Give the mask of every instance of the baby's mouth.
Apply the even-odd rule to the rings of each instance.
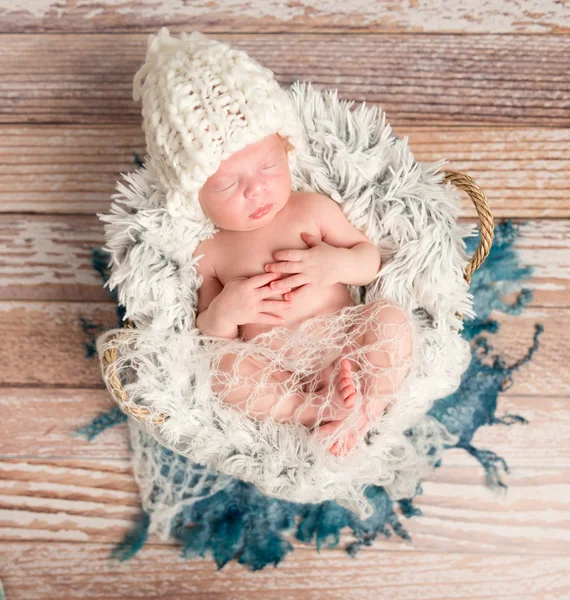
[[[250,217],[255,218],[257,218],[264,215],[265,214],[270,210],[273,205],[271,204],[265,204],[256,211],[250,215]]]

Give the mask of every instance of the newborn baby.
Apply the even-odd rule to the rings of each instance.
[[[205,335],[248,341],[278,326],[293,331],[308,320],[319,315],[330,315],[354,304],[346,285],[365,285],[377,276],[381,260],[378,249],[346,219],[340,207],[331,199],[320,194],[292,191],[285,142],[278,134],[273,134],[230,155],[200,189],[199,200],[204,211],[220,229],[212,238],[201,241],[193,255],[202,255],[196,267],[203,280],[199,293],[196,327]],[[338,456],[346,454],[357,444],[371,417],[381,415],[389,404],[388,396],[403,379],[412,351],[411,329],[406,313],[383,299],[360,308],[370,325],[350,343],[362,347],[372,346],[389,328],[390,346],[365,352],[364,356],[377,369],[378,375],[363,377],[362,400],[355,430],[348,432],[329,449]],[[256,419],[272,418],[280,422],[304,424],[320,437],[330,436],[355,409],[356,393],[353,376],[360,366],[343,352],[338,356],[330,356],[320,375],[320,386],[314,391],[296,394],[281,402],[275,386],[291,377],[292,371],[278,370],[272,373],[272,383],[248,410],[248,415]],[[236,355],[227,353],[219,364],[222,371],[238,369],[241,374],[255,378],[264,365],[252,355],[236,365]],[[314,401],[308,402],[308,394],[327,399],[329,376],[338,364],[339,368],[332,397],[323,412]],[[244,409],[250,391],[244,388],[226,390],[225,401]],[[224,383],[214,380],[212,387],[215,392],[222,391]]]

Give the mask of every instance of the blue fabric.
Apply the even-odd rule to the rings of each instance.
[[[295,538],[306,543],[314,542],[317,548],[338,546],[340,531],[347,526],[352,529],[355,539],[345,550],[353,557],[362,545],[370,545],[379,534],[389,537],[394,533],[405,539],[411,539],[395,511],[395,506],[382,487],[371,486],[365,491],[375,508],[374,514],[364,521],[334,502],[328,501],[318,505],[303,505],[266,497],[254,486],[235,479],[224,490],[183,510],[177,515],[171,534],[181,542],[183,557],[204,556],[210,551],[219,569],[233,559],[255,571],[271,564],[277,565],[293,547],[281,534],[296,527]],[[508,472],[508,467],[504,460],[489,450],[475,448],[471,442],[478,428],[484,425],[527,423],[524,418],[511,414],[495,417],[498,395],[511,384],[513,373],[536,353],[542,325],[536,325],[534,338],[525,356],[510,366],[499,356],[495,356],[490,366],[482,361],[492,353],[489,335],[498,332],[499,323],[489,317],[493,309],[517,316],[531,300],[531,292],[520,284],[531,275],[531,267],[521,265],[513,245],[519,234],[519,227],[508,220],[497,226],[494,243],[488,258],[472,278],[471,289],[475,299],[476,319],[467,323],[463,331],[465,338],[472,341],[472,360],[456,393],[435,403],[430,414],[444,424],[449,431],[460,436],[456,446],[471,454],[485,467],[488,486],[507,488],[501,479],[501,471]],[[143,512],[131,531],[113,551],[110,557],[123,561],[129,559],[145,544],[150,517]],[[125,421],[127,417],[117,408],[102,414],[76,433],[91,439],[109,427]],[[94,267],[106,282],[108,255],[102,249],[92,248]],[[405,518],[421,515],[421,511],[413,505],[413,499],[422,492],[420,484],[413,497],[397,502]],[[90,339],[86,344],[87,356],[94,357],[94,340],[101,327],[83,320],[84,331]],[[519,292],[513,304],[506,304],[502,297],[515,290]],[[466,242],[470,255],[474,252],[478,242],[477,238],[467,238]],[[119,305],[117,326],[121,326],[124,310]],[[171,451],[164,449],[165,456],[173,455]]]

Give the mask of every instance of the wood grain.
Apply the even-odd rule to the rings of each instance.
[[[92,459],[127,460],[130,456],[128,427],[125,423],[112,427],[89,441],[82,435],[76,435],[77,430],[90,424],[95,417],[117,406],[106,389],[10,388],[2,388],[0,392],[0,410],[4,417],[4,428],[12,434],[4,437],[0,440],[0,458],[14,457],[71,458]],[[29,424],[23,428],[22,423]]]
[[[0,458],[56,458],[126,460],[130,457],[128,428],[126,423],[111,427],[90,441],[83,435],[76,435],[77,430],[90,424],[95,417],[115,407],[114,402],[106,390],[25,388],[2,388],[0,396],[0,408],[5,430],[12,432],[0,441]],[[510,468],[539,469],[545,468],[566,469],[570,466],[570,438],[562,433],[570,427],[570,397],[500,395],[498,404],[497,417],[508,414],[515,414],[524,417],[530,423],[526,424],[484,426],[477,431],[473,443],[478,448],[491,449],[505,459]],[[477,464],[474,458],[462,449],[446,450],[444,463],[448,466],[473,466]]]
[[[381,105],[393,126],[492,126],[569,127],[570,75],[567,58],[570,48],[570,36],[547,35],[533,36],[510,35],[352,34],[346,37],[335,34],[260,34],[220,34],[215,37],[245,51],[275,73],[278,82],[285,86],[297,80],[312,82],[317,89],[338,89],[339,98]],[[140,108],[132,99],[132,80],[145,58],[148,34],[64,34],[0,34],[0,49],[3,59],[0,68],[0,123],[62,123],[115,124],[140,123]]]
[[[165,24],[177,31],[199,30],[203,32],[232,31],[236,32],[303,31],[311,32],[330,31],[340,34],[347,32],[409,32],[518,33],[535,34],[570,32],[570,20],[565,2],[547,0],[537,3],[530,0],[515,1],[507,0],[499,4],[487,1],[465,7],[457,0],[439,4],[417,2],[408,4],[392,0],[358,3],[349,10],[342,3],[320,3],[314,0],[301,3],[268,3],[261,0],[249,0],[238,5],[216,0],[211,1],[199,0],[189,3],[172,0],[116,3],[110,0],[61,3],[54,0],[30,0],[25,3],[3,2],[0,6],[0,30],[9,32],[26,31],[122,31],[127,32],[147,30],[153,32]]]
[[[248,2],[237,5],[213,1],[148,0],[144,2],[31,0],[25,3],[0,0],[0,407],[5,435],[0,439],[0,574],[8,600],[142,598],[341,600],[387,597],[396,600],[566,599],[570,597],[570,450],[569,305],[570,163],[570,14],[566,0],[486,2],[406,3],[383,0],[355,4]],[[174,32],[197,30],[244,50],[272,70],[284,87],[297,80],[312,81],[317,89],[337,89],[340,98],[380,105],[397,136],[407,138],[416,159],[426,162],[448,159],[445,169],[469,173],[488,195],[495,217],[531,218],[517,244],[522,262],[534,266],[532,307],[516,318],[498,314],[502,330],[491,339],[510,364],[524,356],[537,321],[546,326],[537,355],[515,375],[515,385],[500,396],[497,416],[516,413],[530,420],[530,425],[482,427],[473,442],[504,457],[511,468],[506,497],[497,497],[484,485],[484,470],[462,450],[447,451],[442,466],[429,477],[416,501],[424,516],[402,521],[414,541],[381,538],[351,559],[342,548],[354,539],[345,528],[340,548],[321,551],[291,539],[295,550],[277,567],[254,573],[234,562],[218,572],[212,558],[182,559],[173,541],[151,536],[143,550],[129,563],[110,562],[109,555],[140,512],[139,490],[133,477],[126,423],[106,431],[90,443],[73,432],[114,405],[103,385],[97,360],[84,355],[90,323],[107,329],[118,324],[114,305],[90,263],[92,248],[103,245],[103,228],[94,213],[106,211],[120,173],[134,170],[134,154],[145,155],[139,106],[131,98],[133,76],[144,61],[148,36],[164,24]],[[473,220],[474,213],[465,196],[461,217]]]
[[[0,125],[0,212],[65,213],[91,214],[107,211],[117,180],[123,181],[119,174],[131,172],[136,168],[135,154],[142,160],[145,155],[145,143],[140,124],[124,125],[25,125]],[[540,218],[557,218],[570,216],[570,200],[567,190],[570,177],[570,129],[454,127],[436,127],[414,126],[393,126],[393,133],[402,139],[407,137],[415,159],[422,162],[450,161],[441,169],[464,172],[472,176],[486,193],[495,217]],[[476,214],[467,196],[462,196],[462,215],[475,218]]]
[[[172,547],[148,547],[130,561],[123,563],[109,560],[112,544],[99,544],[10,542],[0,544],[0,555],[12,565],[4,580],[8,600],[48,599],[75,600],[87,598],[91,600],[184,598],[194,600],[363,600],[373,597],[385,597],[394,600],[407,600],[420,597],[426,600],[464,600],[500,598],[507,600],[554,600],[567,598],[568,586],[565,574],[570,566],[569,557],[482,553],[472,554],[409,551],[396,554],[364,548],[353,559],[340,549],[323,549],[319,555],[313,548],[298,548],[275,567],[252,573],[246,566],[230,563],[219,572],[210,557],[185,559],[177,555]]]
[[[0,335],[3,343],[0,347],[0,364],[4,365],[0,377],[0,386],[35,386],[81,388],[99,388],[103,386],[99,365],[95,359],[86,357],[85,345],[91,338],[82,328],[85,321],[107,329],[117,326],[118,320],[113,303],[35,302],[0,302]],[[521,359],[532,342],[535,324],[542,323],[546,329],[541,338],[541,347],[531,362],[523,366],[515,376],[515,384],[506,392],[513,395],[542,395],[547,388],[549,396],[570,396],[570,381],[567,374],[569,324],[570,308],[537,308],[527,310],[520,316],[496,314],[502,325],[500,331],[493,338],[492,343],[496,351],[505,357],[507,364],[512,364]]]
[[[98,249],[105,247],[103,224],[96,215],[44,215],[0,214],[0,300],[42,300],[108,302],[113,301],[100,275],[91,265],[93,248]],[[559,307],[570,307],[570,265],[568,261],[570,250],[570,220],[543,220],[521,224],[520,236],[515,245],[522,265],[530,265],[533,269],[533,277],[523,284],[533,290],[532,306]]]
[[[90,441],[83,435],[76,435],[77,430],[90,424],[95,417],[115,407],[114,401],[105,389],[49,389],[33,388],[2,388],[0,395],[0,411],[3,416],[4,429],[11,434],[0,439],[0,458],[87,459],[126,460],[130,457],[128,428],[126,423],[111,427]],[[505,395],[500,394],[496,416],[515,414],[524,417],[530,423],[508,426],[498,425],[481,427],[473,439],[475,447],[492,450],[505,459],[510,468],[517,469],[567,469],[570,465],[570,437],[564,434],[570,427],[570,397]],[[462,449],[447,450],[444,456],[444,465],[471,467],[477,464],[475,459]]]
[[[517,554],[568,554],[570,550],[570,479],[568,470],[545,469],[537,470],[514,469],[505,479],[509,490],[502,495],[486,486],[482,467],[453,467],[444,465],[435,471],[422,485],[423,493],[413,502],[424,514],[402,522],[412,538],[411,543],[395,535],[387,539],[380,536],[373,546],[386,551],[420,550],[428,552],[511,552]],[[129,461],[41,459],[13,460],[0,460],[0,540],[28,541],[37,540],[92,542],[118,542],[131,527],[140,510],[140,501],[136,484],[131,474]],[[174,544],[172,539],[161,540],[153,534],[149,539],[150,544]],[[351,542],[355,539],[348,527],[343,529],[342,542]],[[290,536],[296,548],[307,546]]]

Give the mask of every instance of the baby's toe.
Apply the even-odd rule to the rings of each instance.
[[[352,408],[355,404],[356,396],[355,391],[352,391],[345,399],[345,407],[348,408]]]
[[[337,421],[332,421],[319,426],[315,431],[316,439],[320,439],[328,436],[335,432],[342,423],[342,419]]]
[[[338,456],[345,456],[350,453],[350,452],[354,447],[356,441],[354,436],[352,434],[348,434],[342,441],[342,443],[337,442],[337,451],[335,454]]]
[[[353,405],[355,400],[355,387],[350,380],[347,384],[341,384],[341,394],[343,398],[344,403],[347,408]]]

